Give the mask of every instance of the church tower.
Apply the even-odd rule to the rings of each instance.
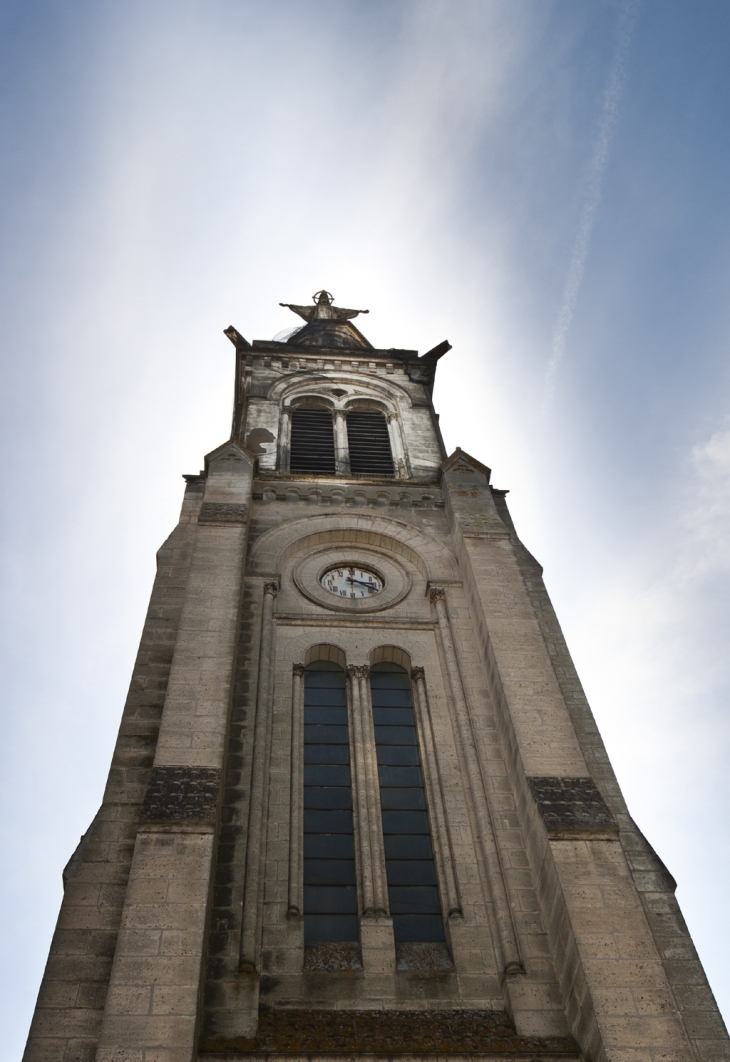
[[[65,894],[25,1054],[26,1062],[236,1062],[244,1060],[485,1057],[498,1062],[717,1062],[730,1056],[727,1034],[675,900],[675,883],[626,808],[543,584],[540,566],[521,543],[488,468],[461,450],[446,456],[431,399],[437,362],[451,348],[446,341],[427,352],[374,348],[352,322],[362,311],[339,308],[323,290],[310,306],[289,305],[303,322],[280,340],[247,342],[233,327],[225,330],[237,353],[232,437],[206,457],[204,471],[187,477],[180,521],[158,553],[158,569],[103,803],[64,872]]]

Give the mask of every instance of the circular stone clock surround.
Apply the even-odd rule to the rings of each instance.
[[[356,547],[342,548],[325,547],[307,554],[296,566],[293,573],[295,585],[304,595],[317,604],[334,611],[353,613],[362,613],[380,611],[392,607],[404,598],[411,588],[411,578],[407,571],[389,555],[376,549]],[[320,580],[332,568],[355,567],[370,570],[383,582],[383,588],[378,593],[366,598],[356,599],[337,597],[321,585]]]

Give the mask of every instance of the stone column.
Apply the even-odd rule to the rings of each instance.
[[[273,610],[278,590],[278,582],[266,582],[263,587],[263,594],[256,708],[252,754],[252,768],[248,826],[246,842],[246,859],[242,911],[242,924],[238,980],[233,988],[238,1004],[236,1034],[245,1037],[252,1037],[257,1030],[263,912],[264,874],[266,853],[273,704],[274,639],[275,629]]]
[[[304,736],[304,665],[296,663],[293,667],[292,699],[291,746],[290,803],[289,889],[288,894],[288,915],[292,918],[300,918],[303,914],[303,862],[302,849],[303,827],[303,758]]]
[[[360,915],[360,929],[365,972],[380,973],[392,972],[395,968],[395,951],[392,922],[389,912],[375,744],[369,683],[370,667],[349,665],[347,669],[349,690],[348,702],[350,726],[351,764],[355,817],[356,840],[361,882],[362,908]]]
[[[247,841],[246,871],[244,891],[240,968],[242,972],[259,972],[259,956],[261,935],[263,872],[265,860],[266,826],[268,803],[268,778],[270,758],[273,688],[274,604],[278,591],[278,582],[266,582],[263,588],[263,597],[255,727]]]
[[[435,855],[448,920],[463,917],[455,871],[451,840],[443,797],[442,786],[426,688],[424,667],[414,667],[411,672],[415,713],[421,742],[424,775],[431,821]]]
[[[446,666],[446,675],[454,721],[473,809],[472,822],[483,870],[482,878],[487,885],[496,923],[496,947],[499,965],[505,975],[524,972],[492,821],[492,816],[480,764],[469,710],[465,696],[445,598],[445,589],[431,588],[430,597],[435,607]]]
[[[337,408],[334,413],[335,466],[337,474],[342,475],[349,475],[351,471],[350,465],[349,448],[349,444],[346,421],[346,411]]]
[[[278,446],[278,462],[277,471],[281,472],[285,472],[289,470],[289,465],[291,441],[291,410],[288,408],[282,408],[280,418]]]
[[[207,457],[207,481],[197,526],[189,578],[166,695],[153,769],[137,834],[96,1058],[97,1062],[137,1062],[154,1057],[170,1062],[191,1062],[195,1058],[198,1010],[214,855],[221,774],[227,733],[237,637],[253,462],[247,451],[231,441]]]
[[[391,447],[396,477],[401,479],[405,479],[409,478],[408,462],[406,458],[405,447],[397,412],[389,411],[386,415],[388,426]]]

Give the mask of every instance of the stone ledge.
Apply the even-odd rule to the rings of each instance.
[[[200,1053],[210,1057],[273,1056],[341,1057],[346,1056],[424,1056],[481,1055],[535,1058],[577,1058],[580,1051],[572,1037],[527,1037],[518,1035],[506,1014],[498,1011],[412,1011],[263,1009],[259,1013],[259,1026],[256,1038],[228,1040],[205,1037],[200,1040]]]
[[[574,778],[554,777],[529,777],[528,784],[551,839],[572,839],[578,836],[590,837],[596,839],[619,839],[618,824],[592,779],[585,777]]]

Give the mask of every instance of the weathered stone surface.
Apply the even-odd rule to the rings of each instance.
[[[304,945],[304,969],[326,971],[363,970],[361,946],[357,943],[337,942],[329,943],[322,942]]]
[[[202,1039],[199,1049],[206,1053],[230,1051],[250,1055],[387,1055],[467,1055],[500,1054],[523,1057],[576,1058],[579,1054],[577,1045],[571,1037],[540,1038],[519,1036],[505,1014],[497,1012],[456,1010],[400,1011],[295,1009],[287,1010],[262,1009],[258,1033],[254,1039],[229,1042]]]

